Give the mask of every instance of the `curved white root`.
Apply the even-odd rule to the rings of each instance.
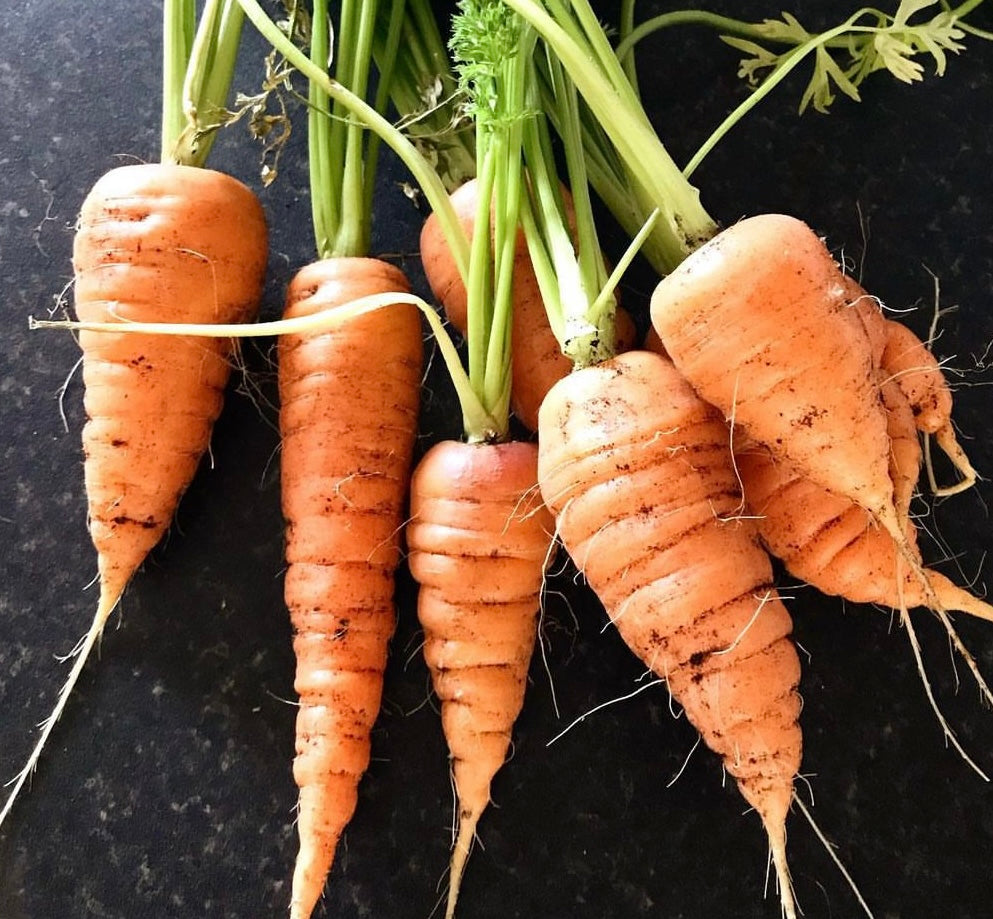
[[[858,902],[869,919],[873,919],[873,914],[858,888],[854,880],[836,853],[833,846],[815,822],[809,810],[798,796],[794,795],[793,800],[809,823],[815,834],[821,842],[853,892]]]
[[[961,477],[960,482],[947,486],[939,486],[936,481],[930,454],[929,439],[925,438],[924,444],[925,452],[925,466],[931,490],[936,497],[947,497],[966,491],[974,485],[979,477],[957,439],[950,421],[934,433],[935,441],[948,458]]]
[[[970,767],[985,781],[989,781],[989,777],[966,752],[951,729],[940,710],[934,697],[933,692],[924,667],[920,645],[906,609],[900,610],[901,623],[904,627],[910,643],[924,687],[926,695],[946,738],[955,748]]]
[[[88,631],[71,653],[75,660],[67,679],[60,691],[53,711],[42,724],[40,736],[25,765],[15,778],[7,784],[13,786],[0,814],[0,825],[3,824],[22,788],[35,769],[43,749],[73,690],[85,666],[88,656],[102,633],[104,627],[121,594],[109,595],[102,591],[93,621]]]

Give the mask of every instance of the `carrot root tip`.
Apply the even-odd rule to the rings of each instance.
[[[476,830],[481,814],[480,809],[460,815],[458,832],[456,838],[450,865],[450,874],[445,919],[453,919],[464,872],[473,844]]]
[[[55,725],[60,717],[94,647],[120,597],[120,593],[109,593],[103,589],[98,602],[98,607],[89,629],[65,659],[75,657],[75,661],[65,682],[60,690],[53,710],[42,724],[40,735],[24,766],[9,784],[12,788],[0,813],[0,826],[4,822],[23,787],[36,768],[42,752]]]

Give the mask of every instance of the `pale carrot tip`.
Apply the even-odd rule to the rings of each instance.
[[[785,919],[797,919],[796,905],[786,855],[785,826],[779,826],[774,829],[767,826],[767,830],[779,889],[782,912]]]
[[[459,828],[450,864],[450,878],[445,919],[453,919],[462,879],[471,849],[475,832],[481,813],[477,811],[460,817]]]
[[[958,442],[953,428],[950,421],[935,433],[935,440],[961,476],[961,480],[953,485],[941,487],[933,487],[933,491],[936,497],[948,497],[966,491],[974,485],[978,478],[978,474],[971,464],[970,460]],[[933,474],[929,468],[929,473],[933,478]]]

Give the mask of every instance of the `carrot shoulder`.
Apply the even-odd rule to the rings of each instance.
[[[796,916],[785,859],[785,822],[801,757],[799,659],[789,637],[793,625],[773,586],[771,563],[761,547],[753,521],[741,518],[741,498],[731,460],[727,427],[721,415],[697,397],[667,359],[647,352],[632,352],[575,373],[552,388],[540,411],[539,478],[543,498],[556,516],[558,536],[601,600],[623,639],[649,668],[664,678],[707,744],[720,756],[748,802],[758,811],[770,840],[786,915]]]
[[[298,825],[300,848],[293,879],[291,917],[309,917],[321,893],[340,837],[355,808],[359,780],[370,762],[370,732],[379,711],[388,642],[394,628],[394,573],[400,557],[398,541],[416,432],[423,351],[419,314],[414,306],[401,305],[363,315],[326,332],[281,337],[279,347],[280,426],[282,439],[282,505],[287,524],[285,598],[291,617],[297,661],[296,692],[300,695],[294,776],[300,790]],[[306,315],[372,294],[408,290],[403,273],[385,262],[367,258],[333,258],[309,264],[296,275],[287,291],[286,317]]]
[[[451,918],[478,821],[489,802],[491,781],[507,757],[513,725],[523,705],[527,674],[535,642],[541,588],[551,545],[552,519],[536,492],[537,447],[525,442],[486,444],[445,441],[432,447],[417,466],[411,484],[411,519],[406,528],[410,571],[419,584],[418,615],[425,632],[424,653],[442,709],[442,725],[449,748],[458,803],[458,831],[452,861],[447,914]]]

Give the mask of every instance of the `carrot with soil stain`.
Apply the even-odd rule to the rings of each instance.
[[[423,356],[420,313],[408,302],[350,317],[324,330],[281,336],[278,345],[282,507],[286,523],[284,599],[291,618],[296,665],[295,689],[299,697],[293,773],[299,792],[297,827],[299,842],[290,895],[290,919],[309,919],[326,885],[341,835],[356,810],[360,780],[371,760],[371,731],[379,713],[389,642],[395,627],[395,571],[401,558],[399,541],[417,431]],[[377,2],[342,7],[333,35],[340,53],[331,54],[332,35],[327,0],[316,0],[311,23],[309,61],[293,49],[289,52],[309,77],[309,141],[311,206],[318,260],[302,268],[288,286],[283,318],[290,319],[330,311],[365,297],[410,291],[401,269],[368,256],[377,140],[339,98],[332,102],[323,78],[326,61],[336,60],[335,80],[361,101],[368,91]],[[388,20],[402,14],[402,5],[391,6]],[[383,75],[380,102],[390,79]]]
[[[778,457],[790,461],[810,480],[863,506],[887,531],[906,550],[905,516],[897,513],[889,470],[889,442],[886,413],[880,398],[870,341],[862,325],[852,321],[844,276],[821,240],[801,220],[774,214],[748,218],[725,230],[686,259],[656,287],[651,304],[652,322],[675,365],[705,400],[718,407],[750,439],[765,445]]]
[[[458,810],[446,915],[451,918],[479,819],[490,800],[491,782],[508,755],[513,725],[523,706],[527,675],[536,637],[544,569],[550,553],[553,523],[537,492],[537,447],[523,442],[489,444],[446,441],[432,447],[418,465],[411,483],[411,518],[406,529],[410,571],[419,584],[418,615],[425,632],[424,654],[441,707],[443,729],[449,746]]]
[[[320,334],[282,336],[278,345],[283,512],[287,523],[285,597],[294,632],[299,702],[294,777],[300,790],[297,825],[301,844],[293,876],[291,917],[309,917],[324,886],[341,833],[355,811],[359,780],[370,762],[371,730],[379,711],[388,643],[394,628],[394,572],[399,562],[398,542],[416,433],[423,350],[419,312],[406,303],[360,316]],[[404,274],[387,263],[368,258],[331,258],[307,266],[295,277],[288,290],[285,318],[308,315],[372,294],[406,290]]]
[[[605,607],[623,639],[646,666],[665,679],[690,720],[736,780],[743,796],[757,811],[768,834],[785,915],[796,916],[786,860],[785,825],[801,756],[799,661],[791,640],[792,620],[774,591],[771,563],[760,544],[754,521],[740,517],[741,501],[723,417],[695,394],[669,361],[650,352],[631,352],[576,372],[552,388],[540,411],[539,478],[543,499],[556,516],[557,534]]]
[[[115,167],[96,182],[82,205],[73,247],[74,308],[80,321],[235,323],[251,321],[259,307],[267,258],[267,230],[262,208],[254,193],[233,177],[203,167],[211,140],[174,111],[186,89],[167,83],[164,94],[162,162]],[[232,346],[229,340],[84,331],[80,332],[86,420],[82,434],[89,530],[98,558],[99,599],[92,626],[74,651],[75,662],[24,770],[19,775],[0,816],[2,822],[39,755],[109,617],[135,572],[165,533],[209,443],[231,369]],[[223,104],[242,20],[233,13],[222,23],[217,4],[201,22],[197,39],[201,55],[209,48],[218,82],[208,88]],[[187,82],[204,67],[203,58],[187,57],[166,38],[167,70],[180,80],[188,67]],[[168,3],[165,12],[166,35],[170,36],[170,13]],[[192,34],[193,21],[182,22]]]

